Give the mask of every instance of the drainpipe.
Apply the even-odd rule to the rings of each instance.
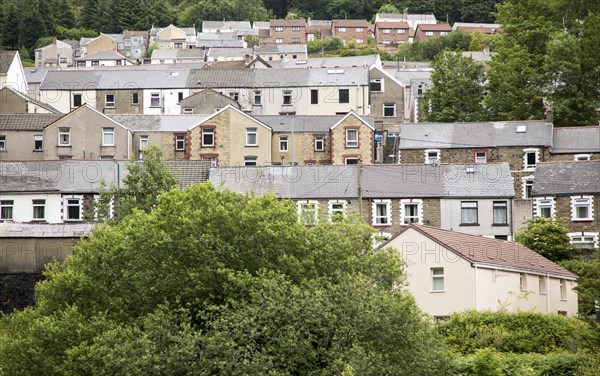
[[[474,264],[474,309],[477,310],[478,308],[478,301],[477,274],[477,266],[478,265]]]

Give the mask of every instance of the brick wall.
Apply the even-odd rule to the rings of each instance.
[[[571,221],[571,196],[558,196],[555,200],[555,216],[566,219],[567,227],[570,232],[600,232],[600,194],[595,194],[592,205],[593,207],[593,221]]]
[[[348,116],[344,122],[337,125],[333,130],[331,134],[331,140],[332,144],[331,153],[331,160],[333,164],[345,164],[345,158],[351,156],[359,156],[362,160],[362,164],[369,164],[373,163],[373,131],[359,119],[354,116]],[[346,130],[351,128],[355,128],[359,129],[359,143],[358,147],[346,148]]]

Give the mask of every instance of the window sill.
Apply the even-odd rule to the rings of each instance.
[[[201,148],[213,148],[213,149],[217,146],[213,145],[201,145]]]
[[[345,148],[348,149],[357,149],[360,147],[358,146],[350,146],[346,145]]]
[[[445,290],[431,290],[430,293],[445,293]]]
[[[382,224],[383,223],[379,223],[377,224],[372,224],[373,227],[388,227],[392,225],[388,223]]]
[[[585,219],[571,219],[572,222],[593,222],[593,219],[592,218],[589,218]]]
[[[113,147],[117,146],[113,144],[111,145],[101,145],[101,147]]]
[[[254,145],[245,145],[245,147],[254,147],[252,148],[257,147],[260,145],[256,144]]]
[[[493,223],[492,226],[497,227],[507,227],[510,225],[507,223]]]
[[[478,223],[463,223],[459,224],[459,226],[480,226],[480,224]]]
[[[33,152],[43,152],[43,148],[42,150],[38,149],[34,149]]]
[[[257,103],[253,104],[253,106],[258,107],[262,107],[262,104],[255,104]]]
[[[79,222],[83,222],[83,220],[79,219],[64,219],[63,222],[68,223]]]
[[[71,148],[72,146],[70,144],[66,145],[60,145],[60,144],[56,146],[59,148]]]

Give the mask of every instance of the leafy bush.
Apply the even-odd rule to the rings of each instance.
[[[487,375],[526,376],[540,375],[549,376],[563,376],[584,374],[595,359],[589,354],[585,353],[576,353],[576,354],[560,352],[547,354],[525,354],[503,353],[498,352],[492,349],[478,350],[474,355],[456,357],[452,365],[454,374],[467,376],[466,375],[489,376]]]
[[[439,325],[438,329],[447,343],[454,351],[465,354],[473,354],[476,350],[490,347],[502,352],[546,354],[555,351],[575,352],[587,346],[587,339],[590,333],[588,325],[579,319],[557,315],[528,312],[511,313],[505,312],[487,312],[469,311],[455,314],[446,322]]]

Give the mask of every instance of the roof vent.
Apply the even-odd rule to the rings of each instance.
[[[516,131],[518,133],[525,133],[527,128],[526,125],[518,125]]]

